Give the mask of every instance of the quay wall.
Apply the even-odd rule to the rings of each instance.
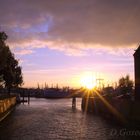
[[[121,119],[125,120],[129,123],[138,122],[140,125],[140,112],[139,105],[140,107],[140,102],[136,101],[133,101],[125,99],[114,99],[104,98],[104,100],[102,100],[99,98],[83,98],[82,101],[82,110],[85,112],[92,112],[94,114],[103,116],[110,119],[115,119],[119,120]]]
[[[2,121],[11,111],[13,107],[14,109],[14,107],[16,103],[16,97],[9,97],[11,98],[0,99],[0,121]]]

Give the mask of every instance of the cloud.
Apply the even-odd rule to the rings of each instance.
[[[51,1],[53,0],[24,0],[20,1],[12,0],[0,0],[1,3],[0,8],[0,18],[1,28],[5,30],[9,34],[9,39],[8,43],[14,47],[36,47],[48,47],[51,49],[56,49],[64,52],[69,55],[86,55],[86,50],[89,49],[102,47],[103,48],[128,48],[136,46],[140,39],[140,27],[139,29],[140,22],[140,18],[139,14],[140,10],[140,1],[138,0],[88,0],[76,0],[72,1],[64,0],[59,1],[57,0]]]
[[[27,50],[23,49],[23,50],[14,51],[15,54],[18,55],[23,56],[21,55],[26,55],[34,53],[34,51],[32,50]]]

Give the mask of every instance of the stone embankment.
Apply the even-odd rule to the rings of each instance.
[[[0,99],[0,121],[2,121],[9,113],[10,115],[10,113],[14,108],[16,104],[16,97],[10,97],[8,98]]]

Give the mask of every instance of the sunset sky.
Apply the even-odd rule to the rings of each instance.
[[[140,0],[0,0],[0,30],[6,32],[9,36],[7,43],[19,61],[23,71],[24,82],[24,86],[29,87],[36,87],[38,82],[42,86],[46,81],[49,85],[58,83],[59,85],[64,86],[68,85],[76,87],[80,85],[79,79],[85,74],[89,73],[96,78],[103,78],[106,84],[117,81],[122,76],[129,74],[133,80],[134,71],[133,54],[135,50],[140,42]]]

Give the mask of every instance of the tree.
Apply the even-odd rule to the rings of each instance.
[[[129,75],[126,75],[126,77],[123,77],[119,79],[119,83],[118,87],[120,90],[121,94],[132,93],[133,89],[133,81],[131,80],[130,79]]]
[[[17,86],[22,85],[23,81],[22,73],[21,68],[22,67],[18,66],[18,60],[15,59],[14,54],[10,51],[9,46],[6,45],[5,41],[6,41],[8,37],[4,32],[0,32],[0,83],[4,83],[2,84],[8,89],[8,93],[10,93],[11,88],[14,87],[19,87]]]
[[[6,47],[5,41],[7,38],[7,36],[4,32],[0,32],[0,71],[3,69],[6,64],[7,57],[9,52],[9,49],[7,45]]]

